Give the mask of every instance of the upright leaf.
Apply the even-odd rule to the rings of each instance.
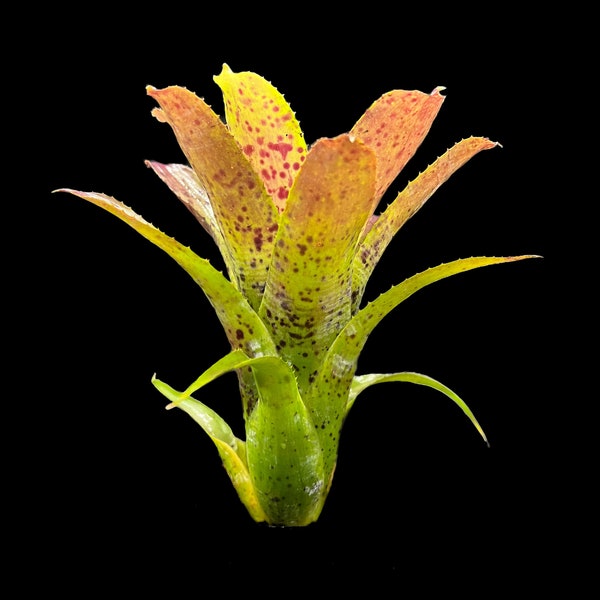
[[[389,186],[416,151],[427,134],[445,98],[439,92],[445,88],[439,87],[429,94],[418,91],[395,90],[387,93],[373,103],[349,132],[360,139],[375,152],[377,160],[377,180],[372,209],[374,211],[381,198]]]
[[[235,73],[225,64],[220,75],[214,77],[215,82],[220,86],[224,97],[226,121],[231,132],[261,178],[267,191],[272,197],[280,212],[284,209],[289,192],[295,178],[306,157],[307,150],[302,131],[294,114],[284,97],[268,82],[260,76],[252,72]]]
[[[279,354],[296,367],[301,394],[308,388],[327,348],[350,317],[352,263],[360,231],[369,216],[375,177],[375,158],[371,150],[359,141],[353,142],[347,134],[336,138],[319,140],[311,149],[290,193],[286,209],[282,215],[262,305],[259,314],[268,325]]]
[[[277,225],[278,213],[261,180],[224,124],[205,102],[187,89],[175,86],[159,90],[148,86],[148,92],[160,105],[161,109],[154,109],[153,113],[156,118],[171,125],[181,147],[202,186],[207,192],[224,240],[227,251],[224,257],[230,276],[254,308],[258,308],[265,283]]]

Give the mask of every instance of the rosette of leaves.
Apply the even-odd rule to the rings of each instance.
[[[185,164],[147,163],[211,236],[223,257],[226,273],[152,225],[126,205],[105,194],[61,188],[110,212],[172,257],[198,284],[216,312],[232,350],[205,371],[184,390],[176,390],[155,376],[152,384],[169,400],[168,408],[176,407],[191,416],[213,441],[239,498],[255,521],[281,526],[304,526],[318,519],[332,483],[343,423],[361,391],[380,382],[409,382],[434,388],[455,402],[486,440],[484,432],[469,408],[454,392],[433,378],[414,372],[356,374],[358,360],[370,333],[390,311],[421,288],[447,277],[476,268],[525,259],[534,255],[464,258],[436,266],[398,283],[369,303],[362,303],[366,285],[384,250],[403,225],[452,174],[476,154],[498,145],[485,137],[470,137],[457,142],[407,185],[380,214],[375,214],[382,196],[425,138],[444,100],[441,87],[429,92],[394,90],[375,100],[349,132],[307,145],[298,121],[284,97],[267,80],[252,72],[234,73],[226,64],[215,80],[224,95],[225,121],[200,98],[184,87],[147,88],[147,92],[158,104],[152,115],[172,128],[185,157]],[[194,396],[204,386],[229,371],[237,374],[246,435],[238,437],[215,409]]]

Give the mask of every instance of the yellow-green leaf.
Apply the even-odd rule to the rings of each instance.
[[[182,394],[178,392],[165,383],[153,377],[152,382],[157,389],[172,402],[166,408],[177,406],[196,421],[208,435],[216,446],[224,467],[240,499],[253,519],[258,522],[266,521],[266,517],[260,503],[253,485],[247,463],[245,442],[235,437],[228,424],[213,410],[204,404],[192,398],[182,398]]]
[[[450,276],[484,266],[516,261],[535,257],[532,255],[506,257],[476,257],[461,259],[434,267],[413,276],[394,286],[358,312],[346,325],[329,348],[309,393],[312,397],[305,397],[306,405],[317,407],[313,412],[313,420],[320,435],[323,450],[325,469],[328,473],[334,468],[337,448],[334,442],[338,437],[356,369],[359,356],[370,334],[386,315],[411,295],[430,284]]]
[[[191,250],[165,234],[146,221],[126,205],[107,195],[93,192],[83,192],[64,188],[56,190],[72,194],[90,202],[106,210],[126,223],[151,242],[171,256],[194,280],[201,288],[213,307],[233,348],[242,348],[250,356],[275,353],[274,345],[266,329],[264,324],[239,291],[217,270],[207,260],[200,257]]]
[[[266,519],[272,524],[303,525],[315,520],[320,512],[326,496],[328,480],[325,476],[320,442],[309,413],[300,395],[293,369],[276,355],[251,358],[238,350],[229,353],[208,369],[181,394],[154,378],[153,383],[171,402],[170,406],[177,406],[192,416],[210,436],[232,449],[246,462],[252,485],[250,497],[257,498]],[[258,399],[246,421],[246,438],[243,455],[239,450],[240,444],[224,421],[211,409],[189,396],[224,373],[250,367],[255,379]],[[225,446],[225,456],[229,456],[233,471],[240,477],[244,472]]]
[[[399,373],[381,374],[371,374],[358,376],[354,377],[351,388],[347,408],[347,412],[352,407],[357,396],[363,391],[372,385],[380,383],[391,382],[408,382],[429,387],[442,393],[455,402],[468,418],[480,434],[485,442],[489,446],[487,438],[482,428],[472,412],[463,400],[454,392],[449,388],[438,381],[428,376],[419,373],[409,372],[397,372]]]
[[[285,99],[272,84],[253,72],[245,72],[235,73],[225,64],[220,75],[213,77],[223,92],[226,120],[232,134],[264,182],[265,187],[280,211],[284,209],[290,188],[306,156],[306,146],[300,126],[292,110]]]

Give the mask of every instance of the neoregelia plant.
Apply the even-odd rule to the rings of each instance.
[[[184,391],[177,391],[154,376],[151,382],[170,402],[167,408],[176,407],[190,415],[212,439],[239,497],[255,521],[282,526],[304,526],[318,519],[332,483],[343,422],[359,394],[374,383],[397,381],[429,386],[445,394],[461,408],[487,443],[484,432],[468,407],[454,392],[432,378],[414,372],[356,375],[358,357],[375,326],[406,298],[431,283],[470,269],[529,258],[534,255],[464,258],[417,273],[363,306],[364,289],[384,250],[401,227],[452,174],[476,154],[497,144],[484,137],[470,137],[455,144],[405,187],[380,215],[374,214],[383,195],[424,139],[444,100],[439,87],[430,94],[401,90],[389,91],[373,103],[348,133],[306,144],[297,119],[283,96],[268,82],[253,72],[234,73],[226,64],[215,80],[224,94],[225,123],[195,94],[180,86],[146,90],[159,105],[152,114],[172,127],[188,164],[146,163],[187,207],[217,244],[226,266],[226,276],[187,247],[157,229],[124,204],[104,194],[63,189],[111,212],[172,257],[198,284],[214,308],[231,346],[231,351],[209,368]],[[191,396],[220,375],[237,372],[245,426],[245,439],[240,439],[214,410]]]

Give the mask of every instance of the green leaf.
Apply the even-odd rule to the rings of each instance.
[[[472,412],[463,400],[454,392],[449,388],[438,381],[428,376],[412,372],[399,372],[390,374],[371,374],[358,376],[354,377],[351,388],[347,408],[347,412],[351,409],[358,395],[363,391],[372,385],[379,383],[392,382],[407,382],[427,386],[443,393],[458,405],[475,427],[489,447],[489,443],[483,430]]]
[[[259,399],[246,421],[246,434],[245,455],[253,491],[259,501],[267,521],[272,524],[303,525],[315,520],[320,512],[328,490],[328,480],[325,476],[321,449],[314,425],[299,393],[294,373],[289,365],[276,356],[250,358],[238,349],[228,354],[207,370],[182,393],[177,393],[155,379],[154,383],[171,401],[171,405],[181,408],[193,417],[212,438],[216,438],[235,450],[240,441],[235,439],[230,429],[213,411],[189,396],[226,372],[251,367],[255,380]]]
[[[368,281],[374,268],[390,242],[407,220],[414,215],[446,180],[478,152],[495,147],[497,144],[486,138],[470,137],[459,142],[441,156],[402,190],[396,198],[376,220],[360,244],[354,260],[353,281],[353,313],[358,310]]]
[[[255,489],[268,519],[272,524],[300,526],[315,521],[321,512],[329,487],[330,479],[324,471],[322,449],[310,415],[299,393],[294,373],[288,364],[276,357],[253,358],[252,366],[260,399],[248,419],[246,443],[248,462]]]
[[[255,491],[247,464],[245,443],[234,435],[230,427],[216,412],[200,402],[192,398],[182,398],[182,394],[178,392],[154,376],[152,382],[161,393],[172,402],[166,408],[178,407],[194,419],[209,436],[217,448],[225,469],[240,499],[253,519],[258,522],[266,521],[266,517]]]
[[[268,324],[279,354],[297,368],[299,387],[303,396],[327,348],[350,317],[351,305],[351,281],[352,263],[361,230],[370,214],[375,175],[375,158],[373,152],[360,141],[352,141],[349,136],[343,135],[333,139],[322,139],[313,145],[290,193],[286,209],[282,215],[262,305],[259,311],[261,318]]]
[[[240,440],[234,435],[229,425],[213,410],[201,402],[190,397],[184,393],[178,392],[168,385],[160,380],[154,375],[152,379],[153,384],[171,403],[165,408],[170,409],[176,407],[181,409],[194,419],[211,438],[215,438],[220,440],[237,451]]]
[[[432,283],[453,275],[484,266],[510,262],[535,257],[532,255],[507,257],[476,257],[461,259],[432,268],[415,275],[396,285],[359,311],[348,323],[333,342],[324,359],[320,370],[310,391],[311,398],[304,398],[307,405],[314,407],[312,414],[322,444],[326,471],[334,468],[337,450],[336,443],[346,410],[347,403],[359,356],[370,334],[386,315],[412,294]]]
[[[83,192],[64,188],[55,191],[69,193],[88,201],[106,210],[126,223],[151,242],[163,250],[185,270],[201,288],[214,308],[227,336],[232,348],[242,348],[250,356],[265,354],[275,354],[274,345],[263,323],[244,297],[228,280],[205,259],[198,256],[190,249],[160,231],[127,206],[107,195],[93,192]]]
[[[264,287],[278,223],[278,212],[262,181],[225,125],[203,100],[184,88],[173,86],[159,90],[149,86],[146,91],[160,104],[161,109],[154,109],[152,113],[159,121],[166,122],[171,126],[183,151],[203,188],[207,193],[226,246],[224,258],[231,279],[248,300],[253,308],[258,309]]]

